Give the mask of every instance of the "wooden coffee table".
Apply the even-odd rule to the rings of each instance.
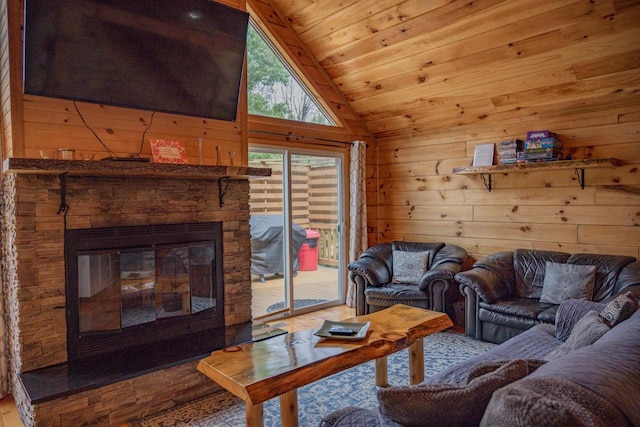
[[[198,370],[227,390],[244,400],[246,404],[246,426],[263,426],[263,402],[280,395],[282,426],[298,426],[297,389],[305,385],[368,361],[376,360],[376,385],[387,386],[387,369],[386,356],[409,347],[410,385],[424,381],[423,337],[450,327],[454,325],[446,314],[403,305],[395,305],[381,311],[344,320],[341,322],[371,322],[366,338],[356,341],[322,338],[314,335],[314,330],[299,331],[270,338],[266,340],[234,346],[213,352],[210,356],[199,361]]]

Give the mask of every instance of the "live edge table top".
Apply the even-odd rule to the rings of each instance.
[[[341,322],[371,322],[366,336],[363,340],[351,341],[318,337],[314,335],[314,330],[300,331],[277,336],[261,341],[239,345],[215,351],[209,356],[199,361],[198,370],[233,394],[243,399],[247,404],[256,405],[305,385],[368,361],[380,358],[409,347],[415,342],[431,334],[448,328],[453,325],[447,314],[398,304],[372,314],[354,317]]]

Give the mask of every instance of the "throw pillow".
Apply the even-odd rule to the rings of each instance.
[[[413,386],[393,387],[379,390],[377,394],[380,406],[380,412],[396,422],[406,426],[424,426],[427,421],[430,427],[447,426],[477,426],[494,391],[529,374],[531,370],[527,360],[518,359],[510,361],[493,371],[475,378],[465,385],[447,384],[428,384]]]
[[[565,355],[576,349],[592,344],[604,335],[610,328],[600,316],[597,311],[589,311],[575,324],[569,336],[565,342],[556,348],[544,358],[547,360],[552,360]]]
[[[568,339],[575,324],[589,311],[596,311],[600,312],[605,306],[606,304],[594,301],[590,301],[573,299],[569,299],[562,302],[558,307],[555,320],[555,338],[564,342]]]
[[[627,319],[637,310],[638,304],[632,293],[629,291],[620,295],[619,295],[607,304],[600,313],[600,316],[603,320],[610,328]]]
[[[554,304],[559,304],[570,298],[579,299],[591,300],[595,283],[596,266],[570,264],[547,262],[545,268],[545,272],[542,293],[540,298],[540,302]]]
[[[395,250],[392,251],[393,261],[393,273],[392,282],[395,283],[419,284],[421,278],[428,269],[429,257],[429,252],[418,252]]]
[[[511,360],[504,360],[488,361],[480,362],[474,365],[470,370],[467,376],[466,381],[467,384],[476,378],[486,374],[492,372],[510,362],[515,359]],[[529,374],[548,361],[540,359],[522,359],[526,363],[529,370]]]

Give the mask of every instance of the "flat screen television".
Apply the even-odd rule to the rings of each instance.
[[[25,0],[24,70],[24,93],[28,94],[230,121],[235,121],[236,117],[245,51],[249,14],[208,0]]]

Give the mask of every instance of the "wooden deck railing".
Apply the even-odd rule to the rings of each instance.
[[[325,266],[337,266],[339,257],[339,240],[340,236],[337,230],[338,217],[337,200],[337,176],[338,172],[336,166],[321,166],[313,167],[297,165],[292,168],[292,216],[293,222],[305,228],[317,231],[320,235],[318,246],[319,264]],[[276,162],[259,165],[272,168],[272,175],[269,177],[253,179],[250,185],[250,206],[252,215],[269,214],[275,215],[282,214],[283,197],[282,190],[282,172],[281,165]]]
[[[335,226],[328,228],[314,228],[314,230],[318,232],[320,236],[318,244],[318,261],[320,265],[329,266],[337,266],[339,257],[339,234]]]

